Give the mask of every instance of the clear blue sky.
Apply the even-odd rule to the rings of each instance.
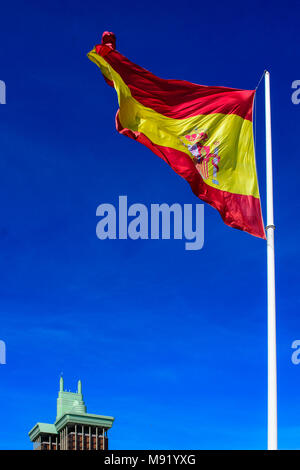
[[[280,3],[251,1],[205,2],[153,1],[149,3],[84,1],[7,2],[1,6],[0,57],[0,78],[7,84],[7,104],[0,107],[1,177],[1,205],[0,338],[7,343],[7,365],[0,365],[0,449],[32,448],[26,432],[38,421],[54,422],[60,371],[64,373],[66,388],[75,389],[78,377],[83,381],[83,391],[88,411],[117,417],[110,433],[111,449],[195,449],[266,448],[267,351],[266,346],[266,242],[225,226],[217,211],[205,205],[205,246],[200,252],[185,252],[183,241],[101,241],[96,238],[96,207],[103,202],[116,203],[119,195],[127,195],[130,203],[199,203],[186,182],[148,149],[117,133],[113,124],[118,102],[114,91],[105,84],[98,69],[85,55],[100,39],[103,29],[116,32],[118,49],[135,62],[164,78],[184,79],[201,84],[254,89],[265,67],[271,71],[272,99],[278,331],[278,364],[279,448],[300,448],[300,367],[291,363],[291,341],[300,338],[299,298],[299,131],[300,107],[291,103],[291,82],[299,78],[299,2]],[[257,163],[263,209],[265,217],[264,86],[257,93]]]

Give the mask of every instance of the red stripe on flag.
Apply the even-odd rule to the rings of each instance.
[[[133,63],[117,51],[111,49],[104,46],[96,46],[96,52],[104,57],[108,64],[118,73],[129,88],[133,97],[142,104],[165,116],[177,119],[182,119],[203,114],[205,115],[214,113],[231,114],[235,114],[245,119],[252,121],[252,107],[255,90],[243,90],[231,88],[211,86],[204,86],[180,80],[167,80],[159,78],[147,70]]]

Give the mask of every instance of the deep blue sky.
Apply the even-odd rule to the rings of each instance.
[[[1,6],[0,55],[0,78],[7,84],[7,104],[0,107],[1,177],[1,205],[0,338],[7,343],[7,365],[0,365],[0,449],[32,448],[26,432],[38,421],[54,422],[60,371],[64,373],[66,388],[75,390],[78,377],[82,379],[84,396],[89,412],[116,416],[110,435],[111,449],[196,449],[265,448],[267,407],[266,280],[266,242],[225,226],[216,210],[205,205],[205,246],[200,252],[185,252],[183,241],[101,241],[96,238],[96,207],[103,202],[117,203],[118,195],[127,195],[130,203],[199,203],[186,182],[148,149],[116,133],[114,123],[117,101],[115,92],[105,84],[98,69],[85,55],[99,41],[103,30],[115,31],[119,51],[161,77],[183,79],[202,84],[254,89],[265,67],[270,70],[272,100],[278,332],[278,366],[279,448],[300,448],[300,367],[291,363],[291,341],[300,338],[299,298],[299,135],[300,107],[291,103],[291,82],[299,78],[299,2],[201,2],[197,1],[103,2],[85,1],[7,2]],[[257,93],[257,163],[263,209],[265,217],[264,84]]]

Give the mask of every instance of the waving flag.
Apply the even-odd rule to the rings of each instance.
[[[102,43],[88,53],[88,57],[99,66],[107,83],[116,89],[120,106],[116,116],[116,125],[118,132],[136,140],[145,145],[170,165],[174,171],[188,181],[195,195],[218,210],[225,224],[244,231],[261,238],[265,237],[256,172],[252,122],[254,90],[244,90],[214,86],[203,86],[180,80],[167,80],[159,78],[128,60],[115,49],[115,37],[113,33],[105,32],[102,37]]]

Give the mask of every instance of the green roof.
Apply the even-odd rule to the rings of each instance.
[[[110,416],[96,415],[87,413],[85,404],[83,400],[81,381],[78,381],[78,389],[76,393],[64,391],[64,382],[62,376],[60,379],[60,388],[57,400],[57,414],[55,424],[43,423],[38,423],[30,430],[29,435],[31,441],[33,441],[41,434],[57,434],[67,423],[76,423],[84,425],[97,426],[102,426],[106,428],[111,428],[114,420],[114,418]]]
[[[109,416],[105,416],[85,413],[85,414],[66,413],[55,422],[56,428],[58,432],[63,428],[69,423],[75,423],[83,425],[96,426],[108,428],[111,428],[113,424],[114,418]]]
[[[40,434],[58,434],[55,424],[45,423],[37,423],[29,432],[29,436],[31,441],[35,440]]]

